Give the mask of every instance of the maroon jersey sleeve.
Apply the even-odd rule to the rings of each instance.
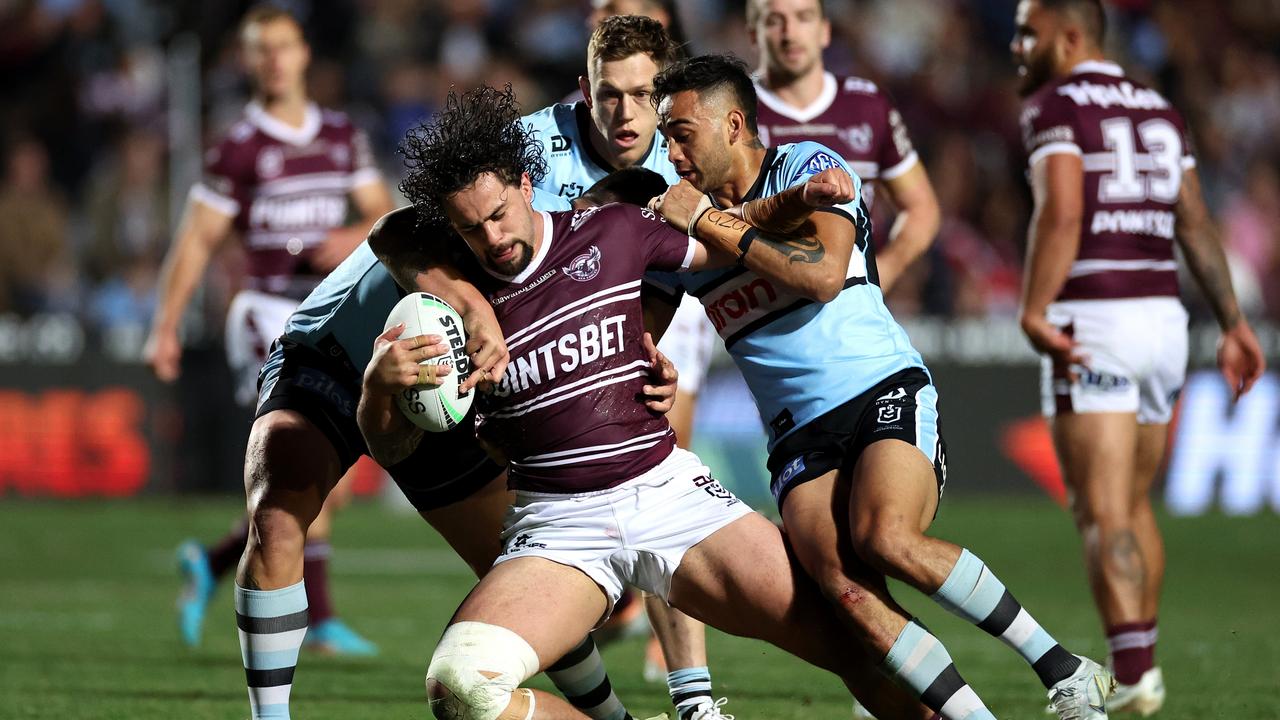
[[[884,127],[879,136],[884,139],[879,143],[876,158],[880,168],[879,177],[884,180],[892,180],[906,172],[915,164],[917,157],[905,123],[900,113],[887,95],[879,93],[880,102],[877,112],[880,116]]]
[[[578,213],[575,217],[574,229],[589,223],[595,225],[604,224],[609,227],[609,236],[627,237],[638,252],[641,269],[672,272],[686,270],[692,262],[696,240],[671,226],[662,218],[649,209],[623,203],[615,203]]]
[[[639,243],[645,268],[649,270],[666,271],[680,271],[688,269],[693,257],[696,240],[671,226],[662,218],[646,208],[639,208],[632,206],[624,206],[631,223],[631,229]]]
[[[252,129],[240,122],[216,145],[205,153],[202,179],[192,190],[192,198],[228,216],[235,217],[252,202],[251,189],[254,184],[254,152],[249,143],[243,141],[246,134],[252,135]]]
[[[1029,167],[1034,166],[1040,159],[1049,155],[1063,153],[1082,155],[1075,111],[1070,101],[1052,92],[1042,92],[1031,99],[1024,108],[1021,118],[1021,127]]]

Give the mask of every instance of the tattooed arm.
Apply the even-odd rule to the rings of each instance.
[[[1257,339],[1237,304],[1221,242],[1203,201],[1198,176],[1194,168],[1184,171],[1176,212],[1176,238],[1191,272],[1211,306],[1222,330],[1218,348],[1218,366],[1236,398],[1248,391],[1265,369],[1265,360]]]
[[[856,238],[856,227],[843,211],[807,205],[803,212],[791,212],[799,209],[797,204],[786,200],[800,200],[800,186],[782,194],[774,208],[790,216],[785,225],[791,229],[786,235],[777,232],[776,215],[773,221],[762,219],[774,214],[757,213],[753,216],[775,229],[768,232],[730,213],[711,208],[709,200],[685,180],[654,201],[653,208],[677,228],[687,228],[692,223],[692,234],[708,248],[711,265],[719,264],[716,258],[736,258],[739,263],[776,283],[790,293],[822,302],[833,300],[843,288]]]
[[[438,385],[440,377],[451,372],[450,365],[420,364],[427,360],[448,353],[449,347],[440,335],[423,335],[403,339],[404,325],[399,323],[375,339],[373,354],[364,374],[361,395],[357,410],[357,422],[372,458],[386,469],[410,457],[424,435],[395,405],[396,395],[417,385]]]

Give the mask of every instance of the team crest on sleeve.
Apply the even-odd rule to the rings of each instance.
[[[571,279],[581,282],[586,282],[592,280],[599,274],[601,265],[601,253],[597,246],[592,245],[587,252],[575,257],[563,270]]]
[[[840,168],[843,164],[831,154],[822,150],[813,153],[802,165],[800,169],[796,174],[796,179],[804,175],[814,175],[831,168]]]

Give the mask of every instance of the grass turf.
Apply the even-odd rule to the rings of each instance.
[[[227,527],[238,505],[227,500],[59,504],[8,500],[0,504],[0,718],[239,718],[249,716],[228,588],[216,594],[204,646],[191,651],[179,645],[173,610],[177,587],[171,550],[184,536],[212,539]],[[1280,629],[1274,604],[1280,585],[1280,539],[1275,515],[1233,519],[1217,515],[1198,518],[1161,518],[1170,554],[1158,654],[1171,695],[1161,720],[1245,719],[1280,718]],[[373,504],[353,507],[337,519],[332,586],[340,615],[383,649],[378,658],[349,659],[303,655],[294,685],[293,718],[430,718],[423,698],[423,674],[439,631],[472,583],[467,569],[416,515],[395,514]],[[1102,658],[1105,648],[1085,585],[1077,541],[1066,515],[1046,501],[1030,499],[948,499],[934,531],[968,546],[986,560],[1030,611],[1069,648]],[[848,718],[849,703],[838,681],[762,644],[710,632],[708,642],[716,694],[731,698],[726,710],[742,719]],[[1032,672],[1002,644],[944,612],[913,591],[898,587],[895,594],[947,644],[961,671],[999,717],[1041,718],[1045,697]],[[642,639],[613,644],[604,652],[616,689],[637,718],[670,710],[664,687],[646,684],[640,677]]]

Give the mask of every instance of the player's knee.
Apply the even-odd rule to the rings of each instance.
[[[276,410],[259,417],[252,426],[245,457],[245,473],[246,491],[251,496],[272,489],[300,493],[322,489],[321,500],[342,475],[337,452],[328,438],[322,431],[299,413],[287,410]]]
[[[451,625],[445,632],[435,650],[426,677],[427,696],[434,716],[440,720],[526,720],[533,715],[534,699],[531,691],[519,688],[520,684],[539,670],[539,661],[533,648],[517,634],[505,628],[485,623],[464,621]]]
[[[918,555],[917,548],[921,537],[919,532],[904,521],[873,517],[855,523],[853,538],[855,551],[862,560],[878,570],[888,575],[898,576],[900,571],[910,567],[914,557]]]

